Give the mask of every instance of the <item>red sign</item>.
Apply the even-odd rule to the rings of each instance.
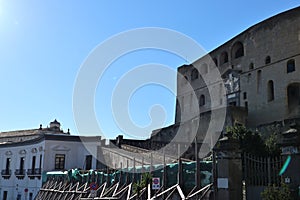
[[[28,188],[25,188],[24,191],[26,194],[28,192]]]
[[[91,183],[90,184],[90,190],[97,190],[98,188],[98,187],[97,183],[93,182]]]
[[[155,177],[153,178],[152,179],[152,189],[156,190],[160,189],[160,178],[159,177]]]

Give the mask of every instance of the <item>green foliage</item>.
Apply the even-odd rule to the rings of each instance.
[[[133,193],[137,193],[137,197],[138,196],[140,195],[140,191],[143,189],[142,185],[140,181],[138,181],[134,183],[133,186]]]
[[[133,184],[133,193],[137,193],[139,197],[140,192],[143,188],[148,187],[146,186],[152,182],[152,175],[149,173],[143,173],[142,176],[141,180],[136,182],[136,183]]]
[[[241,150],[245,152],[251,153],[251,154],[259,156],[263,156],[267,155],[267,150],[266,146],[259,133],[255,132],[254,133],[243,126],[236,126],[232,127],[227,127],[227,134],[231,135],[234,138],[238,140],[239,140]]]
[[[152,182],[152,175],[149,173],[143,173],[142,175],[141,184],[145,187]]]
[[[234,126],[232,127],[227,127],[227,131],[226,129],[227,134],[238,140],[239,140],[241,150],[258,156],[276,156],[280,155],[280,150],[278,146],[277,147],[278,135],[277,133],[273,133],[268,137],[264,140],[258,132],[252,132],[251,130],[247,129],[243,126]]]
[[[266,148],[269,155],[274,156],[276,156],[280,155],[280,149],[277,144],[278,138],[278,134],[276,133],[272,133],[265,141]]]
[[[263,200],[291,200],[293,199],[291,193],[291,192],[289,188],[286,184],[283,183],[281,187],[276,187],[275,185],[269,186],[261,193],[261,196]]]

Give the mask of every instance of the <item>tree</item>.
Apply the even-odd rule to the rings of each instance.
[[[273,156],[277,156],[280,155],[280,149],[278,145],[277,146],[278,138],[278,133],[275,132],[271,134],[265,141],[266,148],[269,155]]]
[[[133,193],[137,193],[137,199],[138,199],[140,195],[140,191],[144,188],[148,186],[148,184],[150,184],[152,180],[152,175],[149,173],[143,173],[142,176],[141,180],[136,182],[136,183],[133,184]]]
[[[269,186],[261,193],[261,196],[263,200],[291,200],[293,199],[291,193],[290,189],[289,188],[286,184],[282,183],[281,187],[276,187],[275,185]]]
[[[259,133],[258,132],[254,132],[254,133],[248,129],[247,129],[243,126],[235,126],[231,127],[227,127],[227,134],[231,135],[231,136],[239,141],[240,147],[243,152],[251,153],[251,154],[259,156],[263,156],[267,155],[267,151],[266,146]]]

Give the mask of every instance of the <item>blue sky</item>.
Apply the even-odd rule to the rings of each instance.
[[[182,33],[192,38],[209,51],[225,42],[247,28],[269,17],[291,8],[299,6],[299,2],[295,0],[286,0],[242,1],[238,0],[226,1],[207,0],[173,1],[169,0],[135,1],[105,1],[99,0],[95,1],[55,0],[49,1],[27,0],[0,0],[0,89],[1,93],[0,108],[0,131],[37,128],[42,124],[46,126],[55,118],[61,122],[64,130],[70,128],[73,134],[78,134],[73,117],[72,104],[72,98],[75,81],[81,65],[93,49],[99,44],[114,35],[127,30],[145,27],[159,27],[171,29]],[[103,132],[107,137],[112,138],[121,133],[114,122],[110,107],[110,95],[119,78],[131,69],[140,65],[150,63],[159,63],[170,66],[175,69],[187,61],[164,51],[144,50],[124,56],[113,63],[98,86],[95,97],[95,111]],[[142,126],[148,125],[149,121],[148,111],[152,104],[161,104],[166,111],[166,126],[174,121],[175,96],[169,91],[156,85],[144,87],[136,91],[129,104],[130,115],[133,121]]]

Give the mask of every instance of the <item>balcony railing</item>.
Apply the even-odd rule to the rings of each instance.
[[[1,175],[4,176],[10,176],[11,174],[11,170],[7,169],[3,169],[5,170],[1,170]]]
[[[41,168],[36,168],[34,169],[27,169],[27,175],[30,176],[40,176],[41,174]]]
[[[1,174],[4,179],[9,179],[11,176],[11,170],[9,169],[3,169],[5,170],[1,170]]]
[[[18,176],[25,176],[25,169],[16,169],[15,171],[15,175]]]

